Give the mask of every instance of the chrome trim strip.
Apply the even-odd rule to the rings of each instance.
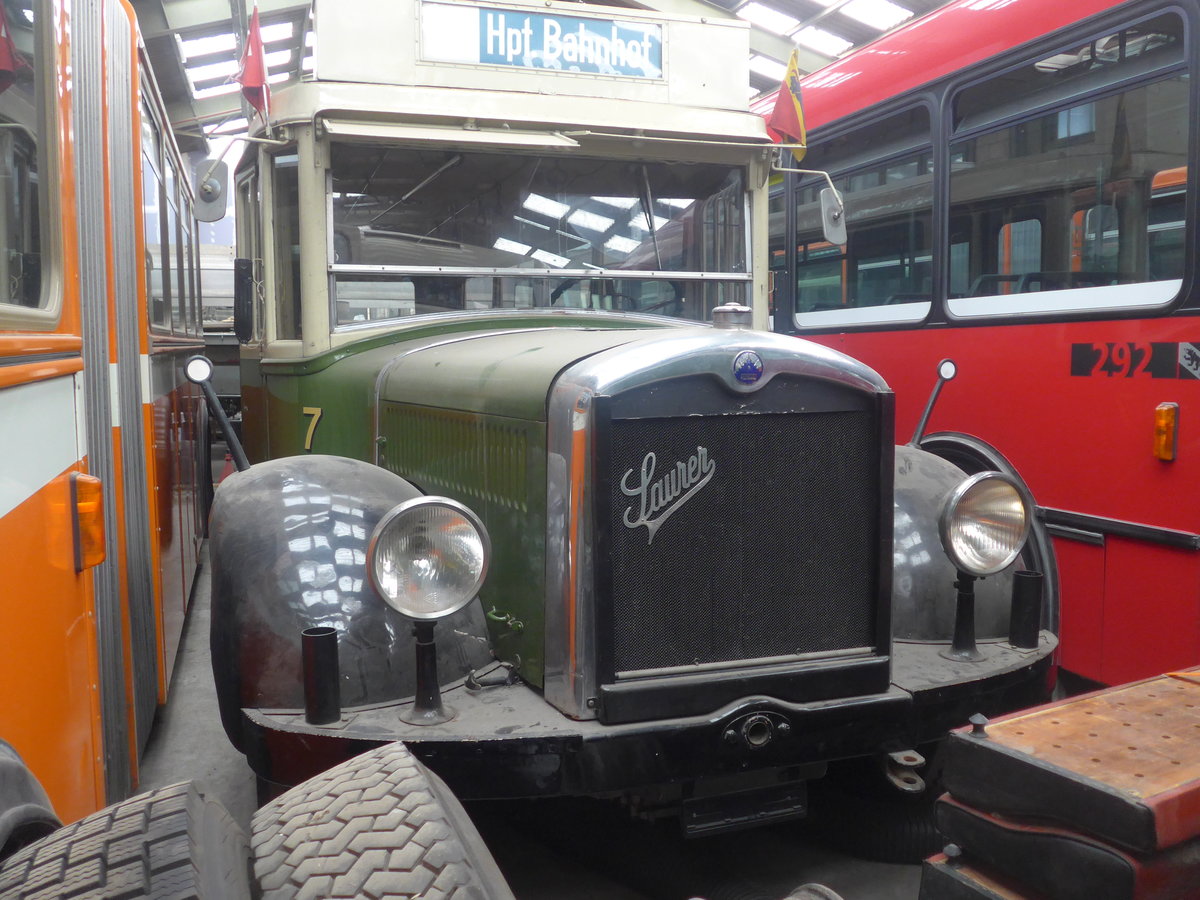
[[[752,273],[720,273],[661,270],[630,270],[601,268],[567,269],[541,268],[518,269],[489,267],[403,266],[334,264],[329,267],[332,274],[392,274],[397,276],[431,274],[449,274],[465,276],[490,276],[515,278],[532,277],[593,278],[716,281],[752,282]]]
[[[42,363],[53,362],[70,359],[78,358],[81,353],[73,352],[55,352],[51,353],[39,353],[0,358],[0,368]]]
[[[104,80],[103,14],[101,5],[84,3],[75,8],[71,43],[73,140],[78,211],[80,283],[84,370],[82,379],[89,472],[107,485],[116,484],[110,380],[107,247],[104,238],[107,230],[105,189]],[[127,797],[133,789],[129,760],[129,712],[125,694],[123,626],[116,537],[119,533],[114,492],[103,491],[103,520],[110,547],[106,559],[91,571],[95,594],[97,651],[99,678],[100,728],[103,740],[105,796],[111,800]]]
[[[1046,524],[1045,528],[1047,533],[1052,536],[1102,547],[1105,545],[1105,536],[1100,533],[1050,524]]]
[[[426,313],[336,326],[333,333],[342,333],[374,330],[381,334],[391,332],[402,334],[396,325],[422,326],[434,321],[452,322],[456,319],[471,319],[483,316],[496,319],[499,329],[504,329],[504,318],[546,317],[548,321],[544,327],[556,327],[562,325],[561,319],[566,316],[580,318],[575,325],[582,328],[593,327],[583,318],[592,317],[608,320],[621,320],[657,327],[692,328],[699,326],[712,327],[709,323],[648,313],[554,307],[515,307],[503,309],[460,310]],[[264,367],[276,364],[295,365],[299,362],[291,358],[261,360]]]
[[[725,662],[642,670],[633,670],[616,673],[619,680],[686,674],[691,674],[732,670],[765,668],[802,662],[851,658],[855,657],[868,658],[877,658],[872,647],[861,647],[825,652],[817,652]]]
[[[113,214],[113,273],[117,356],[116,375],[122,456],[126,463],[123,471],[128,597],[135,726],[139,751],[146,745],[158,703],[159,678],[150,517],[150,493],[145,436],[143,428],[143,407],[153,399],[143,387],[149,384],[148,373],[144,376],[140,337],[136,224],[134,216]],[[133,66],[134,52],[129,22],[119,4],[108,6],[107,34],[112,38],[106,57],[108,97],[127,97],[138,75]],[[112,102],[109,106],[109,160],[140,159],[140,148],[134,145],[134,111],[131,103]],[[112,165],[108,184],[111,210],[138,210],[135,200],[135,166]]]
[[[1044,507],[1038,507],[1037,517],[1046,524],[1092,532],[1102,535],[1127,538],[1189,550],[1200,550],[1200,534],[1111,518]]]

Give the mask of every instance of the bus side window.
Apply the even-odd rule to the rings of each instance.
[[[301,339],[300,290],[300,247],[298,157],[294,152],[276,156],[273,160],[274,176],[273,188],[274,202],[275,304],[275,337],[280,340]]]
[[[19,312],[14,308],[37,309],[45,308],[49,299],[42,294],[41,221],[44,206],[51,198],[43,195],[44,175],[41,164],[46,162],[39,137],[38,107],[46,61],[38,49],[42,45],[36,34],[42,28],[40,6],[36,5],[20,17],[11,16],[9,45],[15,56],[11,83],[0,89],[0,315]]]
[[[141,108],[142,140],[142,192],[149,323],[159,331],[169,330],[171,296],[169,250],[169,239],[165,237],[168,219],[163,193],[161,136],[158,121],[149,107],[144,103]]]
[[[845,198],[847,238],[846,246],[831,245],[822,236],[819,196],[824,181],[811,181],[796,191],[795,310],[799,326],[921,320],[931,307],[933,276],[932,219],[933,179],[928,110],[920,105],[821,144],[806,157],[805,167],[846,173],[834,176],[835,185]]]
[[[950,179],[951,262],[950,311],[961,316],[1164,304],[1176,296],[1183,270],[1182,199],[1186,181],[1189,81],[1182,72],[1183,23],[1177,14],[1167,13],[1109,36],[1005,72],[986,82],[966,88],[955,97]],[[1172,193],[1180,198],[1178,206],[1165,199]],[[1130,286],[1158,283],[1152,290]],[[988,298],[1013,298],[1007,302],[988,302]]]
[[[1148,224],[1147,247],[1149,262],[1149,274],[1152,281],[1179,277],[1184,270],[1184,227],[1187,169],[1183,167],[1158,173],[1153,180]]]

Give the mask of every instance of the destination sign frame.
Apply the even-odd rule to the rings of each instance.
[[[424,61],[471,64],[537,71],[549,71],[661,81],[665,79],[664,28],[661,23],[640,20],[558,14],[517,8],[429,2],[421,4],[421,56]]]

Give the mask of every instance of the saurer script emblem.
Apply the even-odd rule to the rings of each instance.
[[[640,473],[636,476],[634,468],[629,469],[622,478],[621,489],[626,496],[636,498],[635,504],[626,509],[623,518],[625,525],[632,530],[645,525],[648,533],[648,544],[652,542],[657,530],[670,516],[704,487],[715,473],[716,463],[708,458],[706,448],[698,446],[696,452],[686,461],[677,461],[675,466],[656,479],[655,474],[657,460],[655,452],[647,452],[641,465]]]

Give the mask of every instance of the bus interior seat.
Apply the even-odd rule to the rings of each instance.
[[[1091,271],[1051,271],[1049,272],[1034,272],[1022,274],[1018,283],[1018,292],[1031,292],[1103,286],[1130,282],[1128,276],[1115,272]]]
[[[1004,293],[1002,287],[1006,285],[1016,286],[1022,276],[1015,274],[1005,274],[991,273],[977,276],[972,283],[967,296],[989,296]],[[1014,292],[1009,289],[1009,293]]]

